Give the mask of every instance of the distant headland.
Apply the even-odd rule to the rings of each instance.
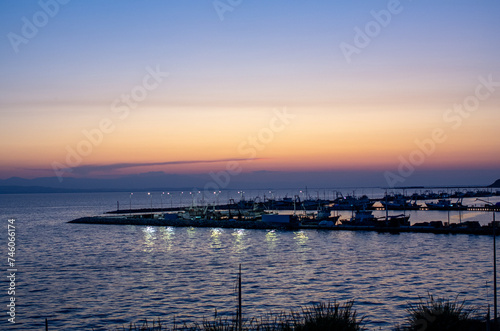
[[[497,180],[492,184],[489,186],[487,187],[492,188],[500,188],[500,179]]]

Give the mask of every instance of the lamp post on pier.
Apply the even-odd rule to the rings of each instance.
[[[151,214],[153,214],[152,205],[152,196],[150,192],[148,192],[148,196],[150,196],[150,206]]]
[[[492,208],[493,218],[492,224],[493,240],[493,282],[494,290],[493,288],[494,294],[494,323],[495,331],[498,327],[498,323],[497,312],[498,307],[497,304],[497,280],[496,249],[496,210]],[[486,202],[488,206],[493,206],[493,203],[477,198],[476,201],[478,200],[481,201]]]

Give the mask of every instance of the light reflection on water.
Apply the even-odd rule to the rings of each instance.
[[[167,251],[171,251],[173,245],[175,241],[175,228],[173,227],[159,227],[160,237],[163,242],[165,247]]]
[[[278,243],[278,238],[277,231],[275,230],[268,230],[266,234],[266,240],[268,244],[268,249],[269,251],[273,251],[276,247]]]
[[[96,195],[61,195],[55,196],[32,195],[7,198],[11,205],[0,207],[2,219],[17,217],[19,258],[18,324],[7,328],[15,330],[42,329],[45,316],[52,328],[70,330],[119,328],[133,321],[160,316],[165,322],[176,316],[178,321],[199,321],[204,317],[212,317],[215,308],[222,315],[234,314],[236,304],[235,287],[238,264],[242,263],[244,315],[248,317],[259,316],[271,310],[276,312],[302,306],[311,302],[334,300],[354,300],[358,313],[365,316],[371,328],[388,329],[404,319],[406,305],[430,293],[437,296],[452,297],[458,296],[483,310],[492,302],[492,238],[487,236],[415,234],[381,234],[373,232],[285,231],[125,226],[109,226],[70,224],[64,222],[77,217],[93,203]],[[0,320],[0,329],[8,327],[5,320]]]
[[[303,246],[307,244],[308,239],[307,232],[303,230],[293,233],[295,234],[294,238],[297,242],[298,245]]]
[[[147,227],[143,227],[144,239],[144,252],[149,253],[153,251],[156,237],[155,234],[156,230],[154,227],[150,226],[145,226]]]
[[[233,250],[234,253],[241,253],[245,248],[245,236],[247,235],[248,231],[249,230],[241,229],[234,229],[232,233],[234,239]]]
[[[209,231],[211,231],[211,241],[212,243],[211,248],[216,249],[221,248],[222,246],[221,240],[220,237],[224,230],[219,228],[213,228]]]

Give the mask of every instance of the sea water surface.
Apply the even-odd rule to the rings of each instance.
[[[0,195],[1,242],[3,246],[2,306],[4,311],[0,320],[0,329],[24,330],[43,329],[46,317],[52,330],[113,330],[144,319],[160,318],[165,322],[192,323],[212,318],[215,310],[222,315],[231,316],[236,312],[237,299],[235,291],[239,264],[242,268],[243,313],[246,318],[261,316],[269,312],[289,311],[311,303],[354,300],[354,307],[371,330],[387,330],[404,321],[407,305],[429,295],[465,300],[485,314],[488,304],[493,304],[493,257],[492,236],[419,234],[415,233],[391,234],[371,232],[331,231],[320,230],[278,231],[231,229],[70,224],[66,222],[79,217],[96,215],[116,208],[116,202],[134,207],[180,204],[180,192],[174,202],[155,192],[156,201],[142,191],[131,198],[129,193],[96,193]],[[8,323],[7,234],[7,220],[16,219],[16,324]],[[484,224],[491,221],[491,214],[478,212],[451,215],[452,221],[477,220]],[[447,212],[412,212],[411,221],[446,220]]]

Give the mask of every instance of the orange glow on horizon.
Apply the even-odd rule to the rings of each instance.
[[[19,131],[7,126],[6,130],[17,139],[0,142],[0,150],[10,157],[1,161],[0,168],[21,174],[37,168],[36,173],[41,173],[41,169],[46,169],[45,175],[51,175],[53,162],[76,167],[87,165],[104,165],[120,163],[138,163],[136,167],[123,168],[109,172],[103,171],[99,175],[112,175],[154,171],[163,171],[169,173],[202,173],[224,170],[224,162],[198,162],[229,159],[259,159],[251,161],[240,161],[244,172],[265,170],[274,171],[326,171],[334,169],[375,169],[384,170],[397,167],[401,158],[407,158],[419,148],[414,141],[428,140],[435,128],[443,128],[447,138],[445,142],[436,144],[435,150],[419,166],[425,168],[453,167],[458,165],[472,167],[500,165],[499,144],[493,139],[489,140],[475,139],[487,135],[494,136],[496,131],[495,122],[484,123],[480,113],[465,122],[459,130],[455,131],[445,124],[437,112],[415,110],[406,112],[401,117],[398,108],[370,110],[356,106],[351,109],[334,109],[286,108],[295,117],[282,126],[272,122],[277,108],[210,109],[210,112],[191,108],[167,110],[159,108],[145,108],[131,113],[129,118],[121,120],[109,113],[104,113],[111,120],[113,128],[110,133],[98,133],[99,123],[105,117],[94,114],[82,120],[80,125],[74,121],[65,126],[57,117],[39,123],[38,118],[26,118],[26,127]],[[151,166],[140,166],[145,163],[194,161],[190,163]],[[279,129],[274,132],[269,131],[274,124]],[[68,165],[68,158],[74,162]]]

